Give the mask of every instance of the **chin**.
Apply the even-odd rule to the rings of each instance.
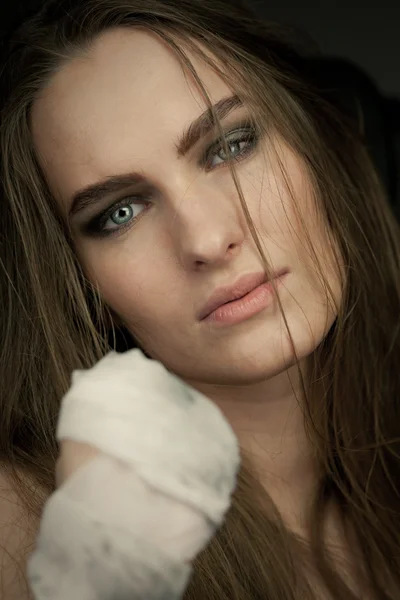
[[[255,351],[254,346],[250,349],[242,348],[236,354],[231,347],[227,353],[219,352],[218,357],[214,357],[211,352],[206,359],[199,360],[196,366],[191,370],[189,379],[209,384],[229,386],[249,386],[264,382],[282,373],[295,364],[293,355],[283,351],[273,352],[264,340],[263,345]]]
[[[297,360],[301,363],[312,354],[324,339],[330,328],[331,324],[321,323],[306,324],[298,321],[291,324],[289,320],[289,324],[296,353],[295,355],[288,333],[283,322],[276,326],[273,332],[270,327],[259,326],[257,333],[249,332],[248,336],[239,336],[235,339],[226,339],[220,344],[215,344],[212,350],[207,352],[207,359],[203,357],[197,361],[191,374],[191,379],[217,385],[233,385],[241,386],[258,384],[281,374],[296,365]]]

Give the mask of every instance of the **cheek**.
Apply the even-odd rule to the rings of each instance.
[[[279,243],[279,249],[283,251],[292,246],[298,234],[303,214],[309,212],[309,192],[307,184],[297,165],[288,164],[285,168],[287,178],[290,180],[292,189],[296,192],[296,200],[292,195],[285,182],[285,175],[275,157],[268,156],[268,160],[261,154],[250,166],[241,172],[241,184],[246,202],[252,217],[256,223],[261,225],[263,232],[274,242]]]
[[[133,251],[124,251],[120,249],[116,255],[102,259],[98,255],[96,260],[91,260],[88,276],[91,281],[97,284],[104,301],[113,312],[132,333],[136,338],[144,343],[149,337],[153,337],[155,330],[160,338],[164,334],[170,336],[170,329],[176,328],[182,311],[176,309],[180,304],[174,300],[180,292],[169,283],[174,280],[174,274],[168,271],[168,265],[164,268],[160,278],[160,259],[141,255],[141,259],[133,259],[129,256]]]
[[[152,312],[151,290],[155,287],[152,281],[152,269],[150,269],[148,260],[132,258],[133,251],[127,248],[124,250],[122,244],[118,251],[111,252],[109,248],[103,249],[96,244],[96,248],[87,247],[76,252],[87,277],[93,285],[98,287],[103,299],[108,306],[123,319],[140,319],[147,312]]]
[[[337,310],[330,305],[340,304],[342,293],[339,270],[328,231],[316,204],[310,183],[304,172],[289,156],[286,160],[286,172],[291,190],[287,186],[280,167],[274,165],[264,171],[264,178],[259,177],[262,170],[260,166],[255,179],[258,190],[252,191],[253,197],[258,198],[257,205],[253,204],[254,216],[258,216],[262,231],[268,240],[267,245],[270,250],[271,259],[279,266],[288,266],[292,272],[293,278],[290,287],[295,300],[288,300],[297,324],[303,324],[305,315],[307,322],[312,322],[318,332],[325,319],[331,320]],[[250,191],[249,183],[246,188]]]

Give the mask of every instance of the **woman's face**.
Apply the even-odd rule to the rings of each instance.
[[[32,113],[33,136],[48,183],[71,227],[76,252],[89,278],[98,285],[108,305],[138,340],[142,348],[185,380],[207,384],[249,384],[277,374],[294,361],[288,334],[276,300],[257,315],[232,326],[198,320],[199,313],[216,287],[231,285],[243,275],[263,271],[261,258],[252,239],[222,149],[209,147],[218,139],[217,131],[210,131],[191,144],[181,143],[185,131],[207,108],[191,76],[184,72],[169,47],[152,34],[141,30],[114,29],[99,38],[87,55],[72,59],[59,70],[36,101]],[[308,356],[323,339],[335,318],[310,252],[292,198],[286,187],[277,156],[267,161],[261,150],[269,142],[255,139],[246,123],[247,109],[232,102],[221,123],[237,159],[236,167],[246,201],[274,273],[287,269],[279,294],[299,357]],[[300,160],[277,138],[278,157],[283,162],[324,274],[338,301],[341,289],[323,224],[313,208],[310,186]],[[210,68],[191,55],[192,61],[214,104],[234,94]],[[82,197],[81,210],[70,213],[76,193],[96,186]],[[107,210],[108,216],[97,218]]]

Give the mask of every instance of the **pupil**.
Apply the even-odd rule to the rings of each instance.
[[[115,213],[115,217],[117,221],[122,220],[125,218],[130,216],[131,208],[129,207],[122,207]]]
[[[229,155],[231,155],[235,154],[235,147],[237,150],[238,142],[231,142],[228,146],[229,151]],[[226,154],[222,148],[220,152],[220,157],[222,158],[226,158]]]

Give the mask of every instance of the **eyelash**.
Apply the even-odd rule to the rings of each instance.
[[[110,216],[120,208],[129,206],[136,203],[133,201],[129,202],[129,200],[138,200],[137,204],[143,204],[146,202],[145,198],[133,197],[126,197],[115,203],[101,214],[95,217],[88,223],[84,227],[84,232],[93,237],[104,237],[113,235],[120,233],[124,230],[133,226],[143,213],[132,219],[126,224],[110,229],[105,229],[105,226]],[[260,138],[252,125],[244,125],[226,133],[225,139],[228,146],[245,142],[249,142],[249,146],[245,149],[240,151],[232,159],[242,160],[252,153],[256,148]],[[206,168],[212,158],[219,153],[224,151],[221,139],[209,145],[198,163],[201,167]],[[213,170],[228,164],[230,158],[224,160],[219,164],[207,170]]]

